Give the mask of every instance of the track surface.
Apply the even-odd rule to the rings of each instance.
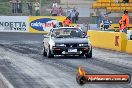
[[[94,48],[93,51],[93,58],[91,59],[85,59],[85,57],[56,57],[52,59],[48,59],[47,57],[43,57],[42,54],[42,45],[43,35],[41,34],[33,34],[13,33],[0,33],[0,73],[2,73],[6,78],[14,87],[15,88],[132,88],[132,83],[126,84],[87,84],[83,86],[81,86],[77,84],[75,79],[77,67],[81,65],[83,67],[87,70],[88,73],[92,73],[97,74],[95,73],[104,74],[102,73],[108,74],[112,73],[113,74],[128,73],[132,76],[132,55],[129,55],[125,53],[121,53],[113,51],[106,50]]]

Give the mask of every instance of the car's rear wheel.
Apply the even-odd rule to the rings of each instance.
[[[49,58],[54,58],[54,54],[51,54],[51,52],[50,47],[47,52],[48,59]]]
[[[43,47],[43,56],[47,56],[47,54],[45,50],[45,47]]]
[[[92,58],[92,48],[88,54],[85,54],[86,58]]]

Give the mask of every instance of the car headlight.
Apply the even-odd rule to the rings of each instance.
[[[88,44],[79,44],[79,46],[88,46]]]
[[[64,44],[55,44],[55,46],[67,46]]]

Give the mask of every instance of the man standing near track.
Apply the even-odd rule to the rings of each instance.
[[[72,22],[71,21],[68,17],[63,21],[63,23],[65,27],[69,27]]]
[[[129,19],[128,12],[129,11],[125,10],[123,15],[120,21],[119,22],[121,30],[120,28],[120,30],[126,33],[127,35],[127,32],[129,24]]]
[[[102,22],[104,29],[105,30],[106,30],[110,27],[111,23],[107,15],[105,15],[105,18]]]

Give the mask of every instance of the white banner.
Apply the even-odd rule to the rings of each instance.
[[[26,16],[0,16],[0,32],[29,32],[28,26],[29,28],[28,22],[28,18],[30,17]]]

